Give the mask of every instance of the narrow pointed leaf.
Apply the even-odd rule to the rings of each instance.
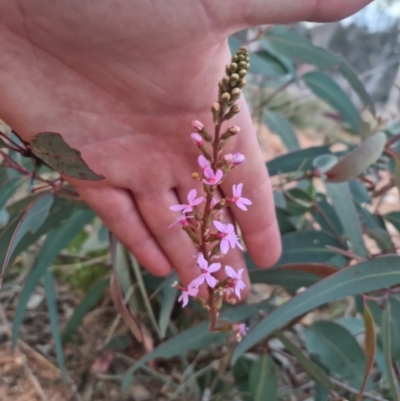
[[[40,197],[39,197],[32,202],[27,209],[20,220],[13,234],[6,253],[0,277],[0,286],[1,284],[9,261],[15,249],[24,236],[29,232],[34,233],[42,226],[47,217],[54,198],[52,194],[46,194]]]
[[[386,141],[386,136],[383,132],[378,132],[363,142],[341,159],[330,169],[326,173],[326,181],[331,182],[343,182],[355,178],[364,172],[369,166],[377,161],[382,154]]]
[[[132,381],[134,373],[146,363],[156,358],[171,358],[177,355],[182,355],[191,350],[196,350],[206,348],[212,344],[222,344],[226,338],[226,334],[222,333],[212,333],[208,331],[209,322],[203,322],[177,335],[161,344],[153,351],[147,354],[140,359],[128,370],[123,379],[122,387],[125,392],[128,389]],[[229,308],[221,312],[221,318],[226,318],[235,321],[240,321],[258,314],[259,311],[270,311],[272,307],[267,300],[258,304],[246,305],[241,305]]]
[[[400,271],[398,267],[400,262],[400,257],[396,256],[388,256],[366,261],[343,269],[337,273],[325,278],[276,309],[260,321],[237,346],[233,355],[233,363],[247,350],[259,341],[269,335],[276,329],[282,327],[294,319],[303,314],[328,302],[348,296],[367,292],[389,287],[400,283]]]
[[[165,338],[166,333],[168,325],[170,321],[171,314],[175,304],[176,299],[178,292],[176,288],[171,286],[177,279],[176,274],[173,274],[166,282],[163,287],[161,293],[160,311],[159,318],[159,326],[162,338]]]
[[[15,193],[21,184],[23,180],[20,178],[14,178],[10,180],[4,183],[5,184],[0,187],[0,210],[4,208],[10,199]]]
[[[278,387],[278,380],[276,368],[273,360],[270,355],[265,355],[254,361],[250,369],[249,378],[249,388],[253,396],[253,401],[275,401],[277,397]]]
[[[391,317],[390,304],[387,302],[385,310],[382,315],[382,323],[381,327],[382,333],[381,333],[383,352],[385,366],[390,389],[391,396],[393,401],[400,401],[399,385],[397,381],[395,373],[393,369],[393,359],[391,351]]]
[[[60,331],[58,321],[58,314],[56,294],[53,276],[49,269],[44,276],[44,284],[47,303],[50,321],[50,325],[54,341],[55,348],[57,360],[58,365],[60,369],[63,381],[66,382],[66,371],[64,355]]]
[[[361,399],[364,391],[368,382],[369,377],[375,362],[376,346],[376,336],[374,322],[373,317],[370,310],[368,306],[364,305],[364,314],[363,314],[365,330],[365,338],[364,345],[366,360],[364,378],[358,394],[356,397],[356,401],[362,400]]]
[[[12,330],[12,341],[13,347],[15,347],[22,322],[28,301],[36,286],[39,281],[44,275],[51,264],[58,255],[84,226],[92,221],[94,217],[94,213],[88,209],[81,210],[77,209],[72,215],[62,226],[50,232],[45,241],[29,273],[19,298],[14,318]]]
[[[264,121],[270,130],[271,131],[279,136],[286,148],[290,151],[298,150],[300,146],[295,133],[291,125],[287,119],[279,113],[268,110],[264,112]]]
[[[323,369],[315,363],[304,353],[282,332],[282,331],[278,330],[274,333],[276,338],[280,340],[288,351],[292,354],[303,367],[308,374],[327,391],[330,392],[333,388],[332,384],[329,377]]]
[[[348,238],[355,253],[363,258],[367,258],[368,255],[364,240],[359,218],[347,183],[331,184],[325,182],[325,187],[329,196],[332,200],[333,206],[341,223],[345,233]]]
[[[341,89],[339,85],[324,73],[317,71],[313,71],[303,75],[302,78],[311,91],[317,96],[324,100],[339,113],[350,126],[354,132],[359,133],[360,125],[360,114],[345,92]]]

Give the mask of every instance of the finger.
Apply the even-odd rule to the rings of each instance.
[[[158,276],[164,276],[170,273],[172,269],[172,265],[157,243],[141,217],[136,207],[132,196],[129,191],[110,187],[80,188],[76,188],[82,197],[96,213],[100,217],[104,223],[131,252],[144,267],[152,274]]]
[[[252,204],[248,206],[248,210],[244,211],[234,204],[229,208],[240,227],[248,251],[254,262],[261,267],[270,267],[279,259],[281,252],[281,246],[279,230],[276,218],[273,197],[272,188],[268,174],[256,137],[253,133],[252,123],[246,106],[242,102],[243,112],[239,124],[242,128],[235,141],[224,153],[237,150],[244,154],[247,158],[246,162],[234,168],[226,177],[220,187],[226,197],[232,197],[232,186],[243,182],[243,197],[250,199]]]
[[[220,18],[226,27],[227,22],[232,27],[236,26],[236,30],[258,25],[267,24],[284,24],[302,21],[331,22],[343,19],[353,14],[371,2],[373,0],[354,0],[350,1],[346,0],[301,0],[297,1],[287,0],[272,0],[268,1],[262,0],[248,0],[241,3],[243,7],[237,7],[228,14],[220,14]],[[231,20],[226,22],[226,17]]]
[[[152,194],[135,194],[135,199],[141,214],[155,239],[176,271],[183,285],[186,286],[193,280],[200,275],[200,270],[196,263],[196,257],[199,251],[182,227],[180,223],[172,225],[181,214],[169,209],[173,205],[185,203],[187,193],[182,200],[179,200],[173,189],[162,193]],[[200,289],[200,296],[207,297],[207,292],[205,287]],[[191,222],[192,218],[187,220]]]

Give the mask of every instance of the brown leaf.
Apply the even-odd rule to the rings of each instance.
[[[88,166],[82,158],[79,151],[69,146],[64,140],[60,134],[49,132],[44,132],[36,135],[29,146],[34,155],[56,171],[60,173],[76,179],[95,181],[104,179],[105,177],[97,174],[92,170]]]
[[[340,270],[333,265],[321,263],[293,263],[291,264],[285,264],[278,267],[281,269],[291,271],[301,271],[307,273],[314,274],[324,278],[336,273]]]

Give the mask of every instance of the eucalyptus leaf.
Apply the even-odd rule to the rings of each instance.
[[[233,355],[233,363],[247,350],[261,340],[269,335],[276,329],[284,326],[292,320],[305,313],[324,304],[347,296],[360,294],[389,287],[400,283],[400,271],[398,267],[400,262],[400,257],[396,256],[386,256],[363,262],[340,270],[336,273],[320,281],[305,291],[294,297],[268,315],[252,328],[248,334],[236,348]]]
[[[302,77],[305,83],[314,94],[324,100],[338,112],[350,126],[354,132],[359,133],[360,127],[360,114],[345,92],[341,89],[337,83],[324,73],[317,71],[313,71],[305,74]]]
[[[291,125],[287,119],[279,113],[266,110],[264,113],[264,121],[270,130],[271,131],[279,136],[285,146],[289,151],[293,151],[299,149],[300,146],[295,133]]]
[[[95,181],[104,179],[104,176],[99,175],[90,169],[82,158],[80,152],[67,144],[59,133],[43,132],[36,135],[30,144],[30,147],[34,155],[58,172],[79,180],[88,180]]]
[[[278,380],[277,371],[273,360],[270,355],[264,355],[256,360],[252,365],[250,369],[249,380],[249,388],[253,396],[253,401],[275,401],[277,397],[278,387]]]

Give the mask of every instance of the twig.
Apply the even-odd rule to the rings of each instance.
[[[332,383],[338,387],[352,394],[358,395],[360,391],[348,385],[343,383],[337,379],[331,378]],[[361,396],[365,398],[369,398],[376,401],[388,401],[388,400],[377,395],[373,394],[369,392],[363,392]]]
[[[324,245],[327,249],[342,255],[350,259],[354,259],[361,262],[365,261],[365,259],[358,255],[350,251],[345,250],[332,246],[328,245]]]

